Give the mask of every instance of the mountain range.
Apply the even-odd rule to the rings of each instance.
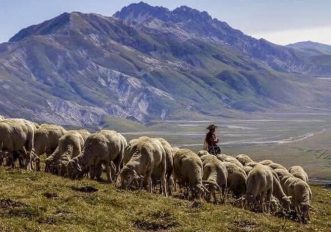
[[[318,76],[331,77],[331,46],[309,42],[280,46],[263,39],[255,39],[231,27],[226,23],[211,17],[207,12],[203,12],[184,6],[171,10],[161,7],[156,7],[140,2],[125,7],[110,17],[94,14],[84,14],[79,12],[65,13],[47,21],[22,29],[7,42],[0,44],[0,113],[12,117],[23,117],[38,121],[43,121],[76,126],[100,126],[110,115],[146,123],[155,120],[214,117],[225,116],[238,112],[250,113],[283,110],[295,111],[314,108],[328,108],[331,104],[331,95],[325,85],[317,82]]]

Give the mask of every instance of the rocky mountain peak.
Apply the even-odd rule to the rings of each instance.
[[[208,22],[212,21],[212,18],[207,12],[203,11],[202,12],[195,9],[191,8],[187,6],[181,6],[172,11],[172,15],[174,15],[177,19],[181,21],[192,20],[199,22]]]
[[[151,18],[157,18],[161,20],[165,21],[169,20],[170,14],[171,12],[166,8],[162,7],[158,7],[158,6],[154,7],[148,4],[143,2],[138,2],[140,3],[134,3],[127,6],[123,8],[119,11],[114,14],[114,17],[125,21],[132,21],[140,23],[142,23]]]
[[[13,36],[9,41],[10,42],[17,42],[22,40],[30,36],[35,35],[44,35],[57,34],[62,33],[68,31],[72,25],[79,27],[79,26],[83,20],[84,22],[84,16],[85,14],[78,12],[72,12],[70,13],[66,12],[50,20],[45,21],[42,23],[37,25],[33,25],[23,29]]]

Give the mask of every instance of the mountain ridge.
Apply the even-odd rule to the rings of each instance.
[[[231,28],[228,24],[212,18],[206,13],[182,6],[172,11],[162,7],[153,7],[143,3],[130,5],[110,17],[92,13],[88,14],[76,12],[62,14],[54,18],[21,30],[6,43],[0,44],[0,110],[10,116],[20,115],[37,120],[76,125],[101,125],[106,117],[111,116],[134,119],[143,122],[158,119],[177,119],[185,117],[213,117],[225,113],[263,111],[275,108],[301,108],[306,104],[325,106],[329,95],[319,97],[320,89],[307,90],[309,79],[307,75],[311,72],[319,72],[320,68],[316,64],[308,62],[309,56],[300,57],[304,52],[297,49],[275,45],[263,39],[258,40],[244,34],[238,30]],[[325,64],[323,71],[328,72],[329,63]],[[14,91],[19,91],[22,96],[15,95]]]
[[[301,41],[303,42],[299,42],[291,44],[285,45],[288,47],[289,47],[301,50],[311,54],[312,55],[331,55],[331,45],[327,44],[320,43],[311,41]]]

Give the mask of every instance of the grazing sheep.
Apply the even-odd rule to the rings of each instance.
[[[247,205],[251,207],[252,206],[256,206],[256,203],[262,211],[263,212],[267,211],[268,213],[270,210],[270,206],[271,198],[273,191],[273,181],[274,177],[270,168],[266,167],[262,164],[258,164],[252,169],[248,175],[247,180],[247,186],[246,197]]]
[[[166,153],[167,159],[167,169],[166,173],[167,185],[167,190],[169,195],[171,196],[173,191],[174,185],[175,185],[173,177],[173,149],[169,143],[165,139],[161,138],[155,138],[157,139],[161,142],[162,146]],[[125,162],[124,160],[125,165],[129,160],[133,154],[130,150],[133,144],[140,140],[148,138],[149,137],[144,136],[140,137],[141,138],[131,140],[126,148],[126,151],[124,156]],[[160,173],[156,171],[154,171],[152,175],[152,178],[153,182],[158,182],[159,179],[160,181]]]
[[[286,179],[285,184],[285,188],[288,195],[292,197],[292,202],[295,210],[300,221],[304,223],[307,223],[310,219],[309,211],[312,197],[312,193],[310,188],[308,184],[304,181],[296,177],[285,177]]]
[[[102,163],[105,165],[107,179],[109,182],[113,182],[112,176],[115,175],[116,176],[120,169],[120,168],[124,154],[124,150],[127,144],[125,138],[120,134],[114,131],[103,130],[101,131],[90,135],[85,142],[82,154],[76,157],[69,161],[68,166],[68,175],[72,178],[77,178],[90,171],[91,169],[100,168]],[[115,168],[111,169],[113,161],[114,167]]]
[[[132,154],[130,159],[120,172],[120,175],[117,184],[118,187],[124,188],[128,188],[134,179],[138,179],[141,175],[144,179],[143,184],[146,190],[152,193],[152,173],[159,173],[161,182],[161,190],[163,195],[167,196],[167,186],[166,179],[167,157],[166,152],[163,147],[159,139],[151,138],[144,138],[134,143],[131,149]]]
[[[45,170],[45,172],[49,172],[60,175],[66,175],[67,173],[66,166],[67,168],[67,163],[73,158],[81,154],[82,148],[84,144],[84,140],[80,133],[79,133],[75,131],[72,131],[68,132],[59,139],[59,144],[55,151],[45,160],[46,165]]]
[[[291,198],[293,197],[288,196],[284,193],[283,188],[281,185],[280,181],[274,176],[273,183],[273,193],[272,193],[279,201],[282,206],[282,208],[286,210],[286,211],[290,211],[291,202]]]
[[[174,154],[173,153],[173,149],[169,142],[162,138],[157,138],[161,143],[164,150],[165,150],[166,156],[166,179],[168,188],[167,190],[169,195],[172,195],[173,190],[174,186],[173,171],[173,158]],[[153,175],[153,178],[160,179],[160,175],[161,173],[154,172],[152,175]]]
[[[234,157],[223,154],[219,154],[215,156],[221,161],[224,162],[229,162],[234,164],[241,168],[243,168],[243,165],[235,158]]]
[[[202,180],[203,183],[210,193],[206,196],[208,201],[210,200],[210,194],[214,197],[214,203],[217,203],[218,201],[216,196],[216,192],[219,191],[221,192],[221,202],[225,202],[226,198],[226,194],[227,184],[228,173],[226,168],[224,164],[214,156],[212,155],[205,155],[201,157],[200,157],[202,161],[203,165],[203,175]]]
[[[193,199],[199,198],[200,199],[205,192],[208,192],[206,188],[202,185],[202,179],[203,169],[202,162],[198,155],[188,149],[178,149],[174,155],[174,172],[175,180],[177,180],[180,186],[185,188],[190,191]],[[189,194],[187,190],[186,198]]]
[[[241,168],[235,164],[230,162],[222,162],[222,164],[224,164],[228,172],[228,176],[227,181],[228,189],[233,193],[236,198],[238,198],[244,194],[245,194],[246,190],[246,182],[247,176],[245,171]]]
[[[241,164],[245,166],[247,164],[251,162],[254,162],[248,155],[244,154],[240,154],[235,157]]]
[[[33,151],[34,133],[35,129],[34,125],[30,121],[22,119],[5,119],[0,122],[0,151],[4,152],[8,152],[9,157],[10,161],[10,164],[13,168],[15,165],[15,161],[16,157],[19,158],[20,166],[29,170],[32,170]]]
[[[125,137],[121,134],[115,131],[109,130],[101,130],[101,134],[102,133],[110,140],[108,141],[113,141],[113,143],[117,145],[114,146],[119,150],[119,155],[117,159],[112,161],[113,165],[111,165],[112,169],[114,175],[118,175],[123,163],[123,160],[125,149],[127,146],[127,141]]]
[[[308,182],[308,176],[304,169],[300,166],[292,166],[289,170],[290,173],[294,176],[306,182],[307,184]]]
[[[34,139],[34,151],[37,157],[39,157],[43,154],[45,154],[48,156],[52,154],[58,146],[59,140],[66,132],[66,130],[62,127],[57,125],[47,124],[42,124],[36,129]],[[40,168],[40,163],[39,159],[37,159],[36,164],[36,168],[39,172]]]

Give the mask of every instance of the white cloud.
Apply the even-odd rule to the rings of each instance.
[[[263,38],[277,44],[286,45],[292,43],[303,41],[312,41],[331,45],[331,26],[325,26],[323,27],[318,27],[302,29],[296,29],[280,31],[255,33],[251,33],[251,35],[257,38]]]

